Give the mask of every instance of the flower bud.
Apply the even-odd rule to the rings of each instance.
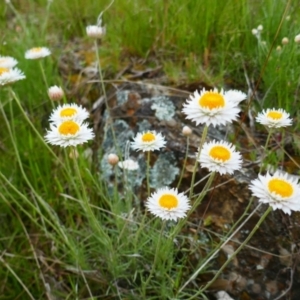
[[[53,101],[58,101],[62,99],[64,95],[64,92],[61,87],[55,86],[53,86],[48,89],[48,94],[49,98]]]
[[[184,126],[182,130],[182,133],[183,135],[188,137],[189,136],[192,134],[192,129],[188,126]]]
[[[108,155],[107,159],[109,164],[113,166],[116,166],[114,165],[118,164],[119,160],[118,156],[116,154],[112,153]]]

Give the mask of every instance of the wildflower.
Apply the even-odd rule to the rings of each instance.
[[[72,120],[75,121],[80,122],[84,120],[89,117],[89,112],[84,108],[74,103],[72,104],[67,104],[59,105],[52,113],[49,119],[49,121],[54,122],[60,122],[68,120]]]
[[[55,86],[50,87],[48,90],[48,94],[49,98],[53,101],[58,101],[62,99],[64,95],[64,92],[61,87],[59,87],[55,85]]]
[[[289,39],[286,37],[285,36],[282,40],[282,44],[285,45],[289,43]]]
[[[235,147],[231,144],[224,141],[213,141],[211,142],[204,143],[203,147],[201,151],[200,156],[198,160],[202,167],[208,168],[212,172],[217,172],[222,175],[227,173],[232,174],[236,170],[241,168],[242,161],[241,154],[235,151]]]
[[[70,120],[57,123],[50,123],[50,129],[47,133],[45,137],[46,142],[54,145],[58,145],[64,147],[71,146],[75,146],[79,144],[82,144],[94,138],[94,134],[91,128],[87,128],[87,124]]]
[[[300,43],[300,34],[299,34],[295,36],[294,40],[296,43]]]
[[[280,45],[279,44],[276,48],[276,51],[280,52],[282,49]]]
[[[252,181],[249,187],[252,192],[254,196],[258,197],[260,202],[269,204],[274,210],[279,209],[284,210],[282,211],[290,215],[292,210],[296,211],[300,211],[300,187],[298,183],[297,184],[297,179],[293,179],[289,174],[276,171],[273,176],[268,173],[264,176],[262,175],[258,175],[258,179]]]
[[[182,193],[178,193],[177,189],[172,189],[164,187],[151,194],[147,201],[145,205],[149,210],[153,214],[159,217],[164,220],[176,220],[185,217],[188,210],[191,206],[190,206],[188,198]]]
[[[246,98],[246,95],[241,92],[233,90],[226,91],[225,93],[222,89],[219,93],[217,89],[209,91],[205,91],[204,88],[201,92],[195,91],[194,94],[187,101],[184,105],[183,112],[187,115],[186,119],[190,119],[198,124],[204,124],[216,126],[217,125],[223,125],[236,119],[240,110],[238,106],[237,107],[238,103]]]
[[[116,154],[112,153],[110,153],[107,157],[108,162],[110,165],[115,166],[117,163],[118,165],[119,159],[119,158]]]
[[[45,47],[34,47],[36,48],[31,48],[31,49],[26,51],[25,56],[26,59],[39,59],[50,55],[51,53],[49,49]]]
[[[188,126],[184,126],[182,130],[182,133],[183,135],[188,137],[189,136],[192,134],[192,129]]]
[[[159,150],[159,149],[164,147],[166,143],[163,136],[159,133],[157,133],[154,131],[147,131],[149,132],[138,133],[134,140],[131,144],[131,147],[135,150],[150,151]]]
[[[17,60],[12,57],[8,56],[0,56],[0,68],[12,68],[18,64]]]
[[[106,33],[106,28],[99,25],[90,25],[86,27],[86,32],[88,36],[94,38],[99,39],[103,37]]]
[[[278,109],[272,108],[274,109],[268,109],[265,111],[264,109],[261,113],[260,112],[256,118],[256,121],[263,125],[265,125],[268,127],[273,128],[277,128],[284,127],[292,125],[292,119],[288,117],[290,116],[290,115],[282,109]]]
[[[0,67],[0,85],[4,85],[15,82],[16,81],[21,80],[26,78],[24,74],[17,68],[12,68]]]
[[[127,159],[123,161],[120,161],[118,164],[118,165],[120,168],[131,171],[137,170],[139,167],[138,163],[135,161],[131,159]]]

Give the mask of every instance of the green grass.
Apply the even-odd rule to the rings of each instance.
[[[43,139],[53,104],[48,100],[47,87],[56,84],[68,89],[68,102],[75,102],[87,95],[86,107],[90,108],[100,93],[89,83],[79,89],[73,79],[80,72],[67,61],[68,72],[60,70],[61,61],[81,52],[79,67],[84,68],[93,58],[93,42],[85,34],[86,25],[95,24],[99,13],[109,5],[109,1],[54,0],[51,5],[45,1],[12,1],[13,6],[0,2],[0,30],[4,33],[0,38],[0,55],[14,56],[19,62],[18,66],[26,75],[26,79],[12,85],[13,95],[10,88],[0,86],[1,111],[0,212],[1,227],[0,232],[0,299],[50,299],[52,295],[60,299],[196,299],[199,289],[190,284],[181,291],[181,288],[201,266],[207,257],[201,255],[211,253],[218,247],[213,240],[195,236],[193,242],[182,230],[187,225],[183,222],[162,225],[161,221],[143,213],[137,203],[137,197],[132,193],[119,194],[115,186],[112,191],[99,172],[94,170],[89,159],[84,154],[87,146],[78,147],[79,159],[69,158],[69,149],[48,146]],[[111,79],[134,58],[146,59],[144,67],[161,65],[171,86],[181,83],[203,82],[219,88],[235,88],[248,92],[247,77],[256,93],[244,108],[256,113],[265,107],[285,108],[294,117],[297,113],[300,65],[300,45],[293,42],[295,34],[299,34],[298,1],[269,0],[261,1],[229,0],[174,1],[148,0],[116,0],[102,17],[108,33],[101,43],[99,52],[105,81]],[[24,54],[27,49],[43,45],[51,49],[52,55],[40,61],[25,60]],[[250,32],[260,24],[264,27],[260,42]],[[283,158],[271,152],[266,161],[274,165]],[[290,42],[277,51],[283,37],[288,37]],[[195,265],[189,261],[194,254],[200,259]],[[205,300],[205,291],[199,291]],[[209,264],[201,273],[210,269]],[[46,73],[44,79],[41,70]]]

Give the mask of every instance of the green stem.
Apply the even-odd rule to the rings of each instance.
[[[116,148],[117,152],[117,153],[121,158],[121,151],[119,151],[116,137],[111,116],[110,107],[109,107],[107,95],[106,90],[104,83],[104,79],[103,77],[101,63],[99,54],[99,50],[97,40],[95,40],[94,43],[96,56],[97,62],[97,68],[99,72],[99,77],[100,81],[105,104],[108,116],[108,122],[111,128],[114,144]]]
[[[39,139],[42,143],[52,155],[63,168],[66,172],[68,172],[67,171],[64,164],[61,160],[59,160],[57,156],[53,151],[48,145],[45,141],[44,138],[39,132],[36,128],[34,124],[33,124],[28,116],[28,115],[24,110],[18,98],[11,87],[9,85],[9,90],[13,98],[17,104],[19,108],[25,119]]]
[[[213,278],[213,279],[208,282],[199,292],[202,292],[206,290],[218,277],[224,269],[231,261],[244,247],[249,241],[269,214],[272,210],[272,208],[270,205],[269,207],[261,217],[246,239],[245,240],[235,251],[227,260],[223,265],[218,271]],[[257,209],[259,207],[258,205]],[[251,213],[250,217],[252,215]],[[255,211],[258,209],[254,210]]]
[[[39,59],[39,64],[41,71],[43,80],[47,90],[48,90],[49,87],[46,76],[42,63],[42,61],[43,60]]]
[[[268,133],[267,139],[264,147],[264,153],[268,152],[267,151],[268,146],[271,136],[272,132],[273,132],[272,128],[271,128]],[[260,165],[259,174],[260,174],[262,170],[263,166],[263,164]]]
[[[156,249],[153,264],[149,275],[146,281],[143,285],[143,293],[144,297],[146,296],[145,291],[146,293],[146,289],[152,277],[155,270],[155,269],[157,262],[160,250],[161,242],[165,226],[166,222],[165,219],[162,224],[162,225],[159,236],[158,241],[156,247]]]
[[[95,230],[94,235],[98,237],[98,241],[99,239],[103,245],[109,246],[110,244],[110,240],[109,238],[103,229],[103,227],[101,226],[99,221],[95,215],[91,207],[84,183],[82,177],[77,159],[78,158],[74,158],[74,163],[76,176],[79,181],[79,190],[76,184],[76,182],[73,182],[75,188],[77,193],[78,193],[78,197],[82,197],[82,206],[84,210],[85,210],[92,228]],[[76,151],[76,147],[74,147],[75,152]]]
[[[182,169],[181,172],[181,174],[177,185],[177,189],[178,189],[180,185],[184,175],[187,161],[189,146],[189,137],[187,137],[186,149],[185,156]]]
[[[32,193],[38,201],[36,204],[36,209],[40,216],[42,224],[43,224],[43,228],[47,236],[51,236],[51,234],[46,227],[46,223],[51,224],[52,228],[58,232],[64,237],[64,240],[67,244],[68,239],[63,230],[59,220],[56,214],[49,205],[45,201],[36,191],[29,180],[25,171],[23,167],[22,161],[19,153],[14,134],[11,128],[10,124],[4,111],[2,105],[0,105],[0,109],[7,127],[12,143],[15,153],[16,158],[22,175],[27,185]],[[38,203],[39,203],[44,210],[46,211],[52,222],[47,222],[48,219],[43,215],[41,209]],[[2,178],[6,178],[3,176],[1,172]]]
[[[191,183],[189,196],[190,200],[193,194],[193,191],[195,180],[196,173],[198,165],[198,160],[200,157],[200,156],[202,149],[204,143],[207,136],[208,131],[208,127],[206,124],[203,130],[201,139],[195,164],[193,171]]]
[[[150,197],[150,151],[148,151],[147,154],[147,160],[146,173],[147,189],[148,197]]]
[[[179,293],[193,280],[194,280],[201,271],[207,266],[209,262],[213,260],[223,247],[236,235],[247,222],[254,214],[259,208],[260,208],[261,204],[259,204],[244,221],[225,241],[225,242],[222,243],[215,251],[193,274],[184,284],[181,288],[180,287]]]

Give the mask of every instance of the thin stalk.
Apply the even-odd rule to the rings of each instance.
[[[200,157],[201,151],[204,143],[207,136],[208,131],[208,127],[206,124],[203,130],[201,139],[198,152],[196,159],[195,165],[193,171],[191,183],[189,196],[190,200],[193,194],[194,183],[195,181],[195,177],[198,165],[198,160]]]
[[[0,257],[0,262],[3,263],[3,264],[8,270],[15,278],[19,283],[27,294],[29,298],[30,299],[35,300],[36,298],[31,294],[29,290],[18,275],[16,273],[3,258],[2,259],[3,253]]]
[[[118,150],[118,146],[115,133],[113,126],[113,123],[111,117],[110,107],[109,107],[107,95],[106,90],[104,83],[104,79],[103,77],[101,63],[99,53],[98,44],[96,39],[94,43],[97,62],[97,68],[99,72],[100,81],[104,98],[106,108],[108,116],[108,122],[111,128],[114,144]],[[114,2],[112,0],[112,2],[110,5]],[[116,152],[121,152],[119,151]],[[119,153],[118,154],[119,156]]]
[[[177,185],[177,189],[178,189],[182,181],[185,171],[187,161],[189,146],[189,136],[187,136],[186,145],[186,149],[185,156],[182,168],[180,177]]]
[[[23,32],[25,32],[26,35],[29,40],[30,35],[27,27],[26,24],[23,19],[19,13],[15,8],[12,3],[12,1],[6,1],[7,4],[13,12],[15,14],[16,18],[19,22],[22,28]]]
[[[271,135],[273,132],[272,127],[268,132],[268,134],[266,142],[264,148],[264,152],[268,152],[265,150],[267,150],[271,136]],[[262,170],[263,166],[263,164],[260,165],[259,174],[260,174]]]
[[[150,196],[150,151],[147,151],[147,159],[146,174],[147,188],[147,192],[149,198]]]
[[[193,280],[194,280],[201,271],[207,266],[209,262],[213,260],[223,247],[236,235],[247,222],[254,214],[259,208],[260,208],[261,204],[259,204],[235,231],[216,249],[213,253],[193,274],[184,284],[179,290],[178,293],[181,293],[186,286]]]
[[[51,224],[52,228],[59,233],[61,233],[64,238],[64,242],[68,242],[68,239],[64,232],[60,223],[57,218],[57,215],[45,201],[36,191],[32,185],[25,172],[23,166],[21,158],[18,151],[18,148],[15,141],[15,137],[12,132],[10,124],[3,109],[2,105],[0,105],[0,109],[7,127],[10,136],[17,160],[22,176],[30,190],[48,214],[52,222],[49,222],[47,218],[43,215],[39,207],[36,205],[37,212],[38,212],[41,218],[42,222],[44,228],[43,228],[47,236],[51,236],[51,233],[49,232],[48,231],[45,223]],[[3,178],[5,178],[4,176],[3,174]]]
[[[143,295],[146,296],[145,292],[146,292],[147,285],[148,285],[152,277],[155,270],[155,268],[157,263],[158,257],[160,250],[161,242],[165,226],[166,222],[165,219],[162,224],[162,225],[159,236],[158,241],[156,247],[154,259],[152,267],[149,275],[146,281],[143,285]]]
[[[82,202],[83,209],[85,210],[91,225],[98,232],[94,232],[95,236],[99,236],[99,237],[101,241],[104,245],[109,245],[110,240],[109,238],[103,229],[95,215],[90,205],[89,198],[86,191],[85,185],[82,178],[78,162],[76,158],[74,158],[74,162],[75,172],[76,176],[79,181],[80,190],[77,186],[75,181],[74,183],[73,183],[77,193],[78,193],[78,196],[82,196],[83,201]],[[74,149],[76,152],[76,147]]]
[[[68,173],[63,162],[60,161],[57,156],[45,141],[44,138],[36,128],[34,124],[33,124],[28,116],[28,115],[24,110],[21,104],[19,99],[16,95],[12,88],[9,85],[9,90],[13,98],[17,104],[19,108],[25,119],[32,129],[37,136],[38,138],[51,154],[63,168],[67,173]]]
[[[43,60],[39,59],[39,64],[41,71],[43,80],[47,90],[48,90],[49,87],[46,76],[42,63],[42,61]]]
[[[269,207],[261,217],[246,239],[245,240],[235,251],[227,260],[223,265],[218,271],[213,278],[213,279],[208,282],[199,292],[203,292],[204,291],[214,282],[224,269],[230,262],[244,247],[249,241],[269,214],[272,210],[272,208],[270,205]]]
[[[204,187],[203,190],[198,197],[194,203],[192,207],[185,218],[180,220],[178,224],[175,226],[173,231],[170,235],[172,239],[179,233],[186,222],[187,219],[201,202],[201,201],[206,194],[210,187],[213,181],[215,174],[215,172],[212,172],[209,177],[209,178]]]

